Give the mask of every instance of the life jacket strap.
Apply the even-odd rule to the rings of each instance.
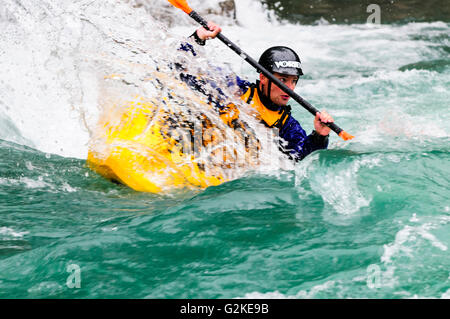
[[[256,87],[254,86],[256,85],[251,85],[250,88],[251,92],[250,90],[250,94],[246,102],[248,104],[250,104],[253,99]]]
[[[291,111],[291,106],[287,105],[287,106],[283,108],[283,112],[281,116],[271,127],[276,127],[279,129],[281,129],[282,128],[287,117],[290,115]]]
[[[279,129],[283,128],[284,123],[287,118],[291,113],[291,106],[287,105],[280,110],[281,115],[279,119],[271,125],[269,125],[263,120],[260,121],[265,125],[270,128],[276,127]],[[257,84],[252,84],[249,89],[250,93],[246,101],[247,105],[251,103],[255,95],[255,91],[257,90]],[[261,104],[265,107],[268,107],[263,104]]]

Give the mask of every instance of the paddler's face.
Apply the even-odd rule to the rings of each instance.
[[[290,98],[291,97],[272,82],[270,93],[270,98],[273,103],[280,106],[286,106]],[[273,73],[273,75],[286,85],[289,89],[294,90],[298,81],[298,76],[290,75],[286,75],[277,73]],[[268,91],[268,87],[269,79],[261,73],[260,75],[260,82],[263,88],[263,93],[267,96],[269,96]]]

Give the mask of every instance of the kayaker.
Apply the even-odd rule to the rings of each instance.
[[[288,104],[290,96],[273,83],[269,78],[260,73],[259,78],[254,84],[237,77],[236,82],[243,94],[241,98],[256,109],[262,122],[270,128],[277,128],[281,138],[280,149],[292,159],[296,161],[301,160],[314,151],[327,148],[330,128],[324,124],[333,122],[333,118],[325,111],[318,112],[314,119],[314,130],[308,135],[291,113],[291,108]],[[303,74],[299,57],[292,49],[282,46],[268,48],[261,56],[258,62],[269,71],[289,88],[294,90],[299,79]],[[198,45],[205,45],[207,40],[215,38],[222,29],[216,23],[208,22],[209,31],[202,27],[196,30],[191,36]],[[201,84],[192,76],[184,74],[181,78],[192,87],[201,90]],[[192,46],[184,43],[180,49],[196,54]]]

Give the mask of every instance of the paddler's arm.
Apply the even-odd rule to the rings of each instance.
[[[205,45],[207,40],[215,38],[222,30],[220,26],[211,21],[208,22],[208,28],[211,30],[207,30],[203,27],[199,28],[190,36],[195,40],[197,44],[201,45]],[[242,79],[238,75],[234,76],[226,76],[227,86],[231,87],[236,85],[240,91],[236,94],[242,95],[247,90],[251,83],[247,81]]]
[[[322,112],[317,112],[314,121],[314,126],[315,130],[319,135],[324,136],[328,136],[331,130],[326,124],[326,123],[330,123],[334,122],[334,119],[327,112],[323,110]]]
[[[203,80],[191,74],[181,73],[180,75],[180,79],[196,91],[208,96],[208,102],[215,105],[218,109],[223,111],[227,109],[226,97],[222,90],[213,82],[209,82],[212,88],[215,88],[218,94],[212,95],[210,91],[204,89],[206,82]],[[206,40],[215,38],[222,30],[218,25],[211,21],[207,23],[210,31],[202,27],[198,28],[189,38],[191,38],[198,44],[202,46],[206,44]],[[224,74],[226,84],[228,88],[237,87],[236,96],[240,96],[245,93],[251,84],[251,83],[234,74]],[[197,55],[193,45],[189,43],[182,43],[179,50],[191,52],[193,56]],[[177,67],[182,72],[184,68],[178,64]],[[221,71],[221,68],[215,67],[216,70]]]
[[[211,21],[207,23],[210,31],[202,27],[198,28],[189,38],[193,39],[198,44],[202,46],[206,44],[206,40],[215,38],[222,30],[220,26]],[[180,76],[181,80],[188,84],[191,88],[208,96],[209,102],[213,101],[218,106],[223,101],[217,102],[217,99],[213,99],[203,88],[206,82],[191,74],[181,73]],[[247,90],[251,83],[234,74],[224,74],[225,80],[229,88],[238,86],[239,90],[235,94],[241,96]],[[197,52],[195,50],[193,45],[187,42],[180,44],[179,50],[190,52],[193,56],[197,56]],[[222,91],[215,83],[211,83],[212,87],[217,89],[220,96],[224,99],[224,95]],[[180,64],[176,64],[177,69],[184,72],[185,68]],[[217,71],[221,71],[221,68],[216,67]]]
[[[211,31],[207,30],[203,27],[198,28],[189,38],[191,38],[199,45],[203,46],[206,44],[206,40],[213,39],[220,33],[222,29],[218,25],[211,21],[208,22],[208,27]],[[197,55],[192,45],[188,43],[182,43],[179,49],[187,52],[191,52],[195,57]]]
[[[280,136],[284,141],[283,152],[289,155],[292,159],[299,161],[303,159],[308,155],[317,150],[324,149],[328,148],[328,135],[322,135],[315,130],[308,136],[297,120],[290,115],[285,124],[280,131]],[[325,131],[319,129],[321,133],[325,133]]]
[[[198,28],[191,36],[194,38],[197,43],[201,45],[205,45],[206,44],[206,40],[213,39],[222,31],[221,27],[209,20],[208,25],[209,30],[207,30],[203,27]]]

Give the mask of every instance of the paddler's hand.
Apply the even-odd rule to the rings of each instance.
[[[331,129],[323,123],[329,123],[334,122],[334,119],[325,111],[321,111],[323,112],[317,112],[314,121],[314,125],[315,131],[319,134],[323,136],[325,136],[329,135]]]
[[[204,27],[197,29],[197,36],[203,41],[215,38],[222,30],[218,25],[211,21],[208,22],[208,27],[210,30],[210,31],[205,29]]]

